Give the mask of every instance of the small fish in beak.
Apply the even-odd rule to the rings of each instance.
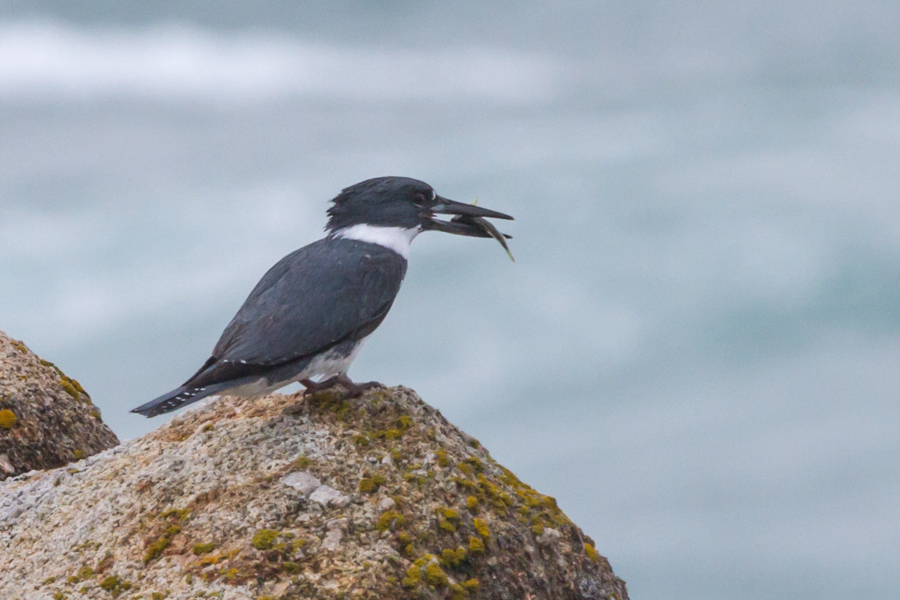
[[[486,218],[513,219],[510,215],[477,206],[477,200],[471,204],[465,204],[437,196],[434,203],[423,216],[422,228],[475,237],[494,238],[502,245],[513,262],[515,260],[506,242],[511,236],[502,233]],[[450,221],[442,221],[435,218],[437,214],[446,215],[454,215]]]
[[[457,223],[478,228],[484,232],[489,236],[497,240],[502,246],[511,260],[515,263],[515,259],[510,250],[505,238],[511,238],[511,236],[501,233],[493,224],[483,217],[478,216],[458,215],[451,219],[451,223]]]

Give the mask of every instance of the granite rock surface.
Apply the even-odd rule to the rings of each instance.
[[[61,468],[29,473],[0,483],[0,597],[11,600],[108,599],[183,600],[196,598],[285,600],[305,598],[414,599],[627,599],[626,588],[585,534],[564,515],[553,498],[537,492],[491,458],[488,452],[406,388],[374,389],[351,401],[338,389],[310,396],[277,394],[253,400],[224,397],[205,402],[149,434]]]
[[[58,367],[34,354],[20,341],[12,339],[0,330],[0,480],[35,469],[55,468],[86,457],[119,444],[115,434],[102,422],[99,409],[91,402],[91,398],[78,382],[65,375]]]

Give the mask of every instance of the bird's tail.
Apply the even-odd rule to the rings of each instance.
[[[148,417],[152,417],[172,411],[210,396],[218,393],[227,386],[219,385],[214,385],[206,387],[197,387],[184,385],[153,400],[131,410],[131,412],[140,414]]]

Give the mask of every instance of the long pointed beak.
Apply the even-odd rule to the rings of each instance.
[[[481,217],[496,218],[510,220],[514,220],[512,216],[475,205],[461,203],[438,196],[435,198],[436,204],[430,208],[433,213],[459,215],[474,217]]]
[[[465,204],[436,196],[434,205],[421,215],[423,228],[461,235],[496,239],[503,246],[511,260],[515,260],[506,242],[511,236],[502,233],[486,218],[497,218],[509,220],[513,220],[513,217],[493,210],[483,208],[473,204]],[[450,221],[442,221],[435,218],[436,214],[454,215]]]
[[[467,219],[479,217],[486,217],[513,220],[512,216],[475,205],[462,203],[437,196],[435,205],[429,207],[429,213],[424,220],[423,227],[427,229],[461,235],[476,237],[493,237],[483,229]],[[451,221],[444,221],[434,218],[435,214],[456,215]]]

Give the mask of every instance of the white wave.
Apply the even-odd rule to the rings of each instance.
[[[421,50],[334,46],[310,43],[280,34],[220,34],[185,26],[171,26],[140,29],[81,29],[45,22],[23,22],[0,25],[0,99],[91,99],[111,97],[131,97],[167,100],[257,101],[297,95],[385,101],[452,100],[468,99],[507,103],[544,101],[553,96],[557,88],[557,66],[545,57],[486,47],[464,47]]]

